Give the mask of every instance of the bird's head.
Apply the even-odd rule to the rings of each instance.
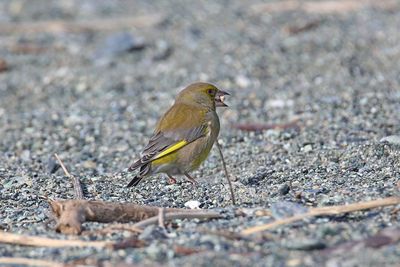
[[[190,85],[180,92],[176,98],[176,102],[183,102],[189,104],[198,104],[214,110],[217,107],[228,107],[224,102],[225,95],[230,95],[227,92],[220,90],[212,84],[199,82],[198,83],[194,83]]]

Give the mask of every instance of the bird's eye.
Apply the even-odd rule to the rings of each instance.
[[[209,95],[214,95],[214,90],[212,89],[208,89],[207,92]]]

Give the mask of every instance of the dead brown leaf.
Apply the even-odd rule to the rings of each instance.
[[[9,68],[7,62],[3,59],[0,58],[0,72],[4,72],[8,70]]]
[[[176,247],[175,245],[173,249],[176,254],[186,256],[202,252],[202,250],[186,247],[177,245]]]

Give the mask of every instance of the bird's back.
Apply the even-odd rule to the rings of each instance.
[[[155,132],[171,132],[175,131],[186,130],[196,128],[200,125],[204,124],[206,119],[207,109],[202,107],[198,105],[191,105],[184,103],[177,103],[172,106],[158,122],[156,127]]]
[[[220,125],[218,117],[215,111],[199,106],[193,106],[182,103],[178,103],[173,106],[157,124],[156,131],[177,140],[183,139],[188,140],[192,140],[191,136],[196,137],[195,139],[175,152],[170,154],[164,158],[153,161],[153,167],[160,166],[166,163],[175,170],[169,172],[176,174],[183,174],[183,172],[188,172],[198,168],[201,163],[206,159],[219,133]],[[163,167],[159,167],[160,171]],[[178,118],[177,121],[173,119]]]

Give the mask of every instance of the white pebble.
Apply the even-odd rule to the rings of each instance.
[[[189,208],[192,209],[200,209],[200,205],[201,203],[199,201],[195,200],[189,200],[191,201],[187,201],[184,205],[184,206]]]
[[[302,148],[303,152],[307,153],[313,150],[313,148],[311,144],[307,144],[309,145],[306,145]]]
[[[246,88],[246,87],[250,86],[251,82],[250,79],[245,76],[241,75],[240,75],[236,77],[235,81],[238,86],[242,88]]]

